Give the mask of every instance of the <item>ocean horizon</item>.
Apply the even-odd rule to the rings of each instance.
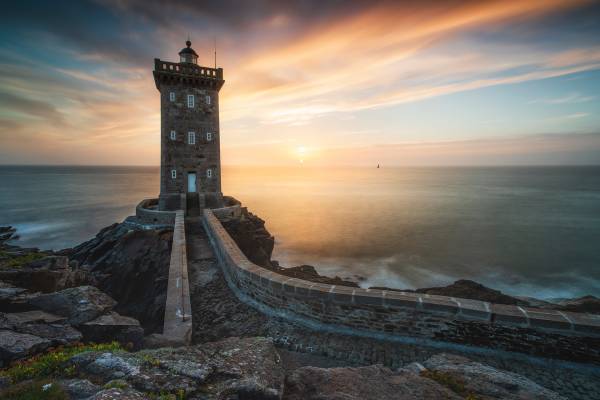
[[[237,198],[254,213],[266,221],[266,228],[277,238],[273,257],[286,267],[307,264],[315,266],[320,273],[358,280],[362,286],[385,286],[402,289],[447,285],[457,279],[470,279],[512,295],[537,297],[542,299],[600,294],[600,183],[600,166],[392,167],[257,167],[223,166],[223,193]],[[91,238],[101,229],[134,213],[136,204],[144,198],[158,196],[159,166],[0,166],[0,225],[13,225],[21,236],[14,244],[55,250],[71,247]]]

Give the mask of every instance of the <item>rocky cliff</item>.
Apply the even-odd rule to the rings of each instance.
[[[62,252],[78,263],[81,269],[89,271],[96,280],[96,286],[118,301],[115,311],[138,319],[147,333],[158,332],[162,329],[171,249],[172,230],[145,230],[133,228],[126,223],[112,225],[99,232],[96,237],[73,248]]]
[[[162,324],[172,232],[168,230],[142,230],[125,223],[108,226],[92,239],[74,248],[56,252],[45,252],[8,245],[14,230],[3,230],[0,251],[0,365],[0,398],[115,399],[173,398],[200,399],[410,399],[433,398],[464,399],[563,399],[545,386],[576,399],[593,398],[597,388],[589,376],[570,373],[567,384],[561,383],[542,366],[514,365],[483,357],[467,358],[419,347],[313,331],[267,316],[239,301],[229,289],[215,259],[201,257],[192,265],[194,346],[174,348],[163,338],[147,334],[159,331]],[[261,220],[246,213],[244,221],[230,222],[229,227],[256,261],[262,261],[266,267],[287,275],[320,282],[343,284],[339,278],[322,277],[311,265],[284,269],[271,259],[273,240]],[[485,295],[487,299],[502,299],[502,293],[465,281],[448,288],[423,289],[425,293],[460,293],[471,296]],[[106,343],[114,341],[121,343],[99,345],[79,343]],[[588,305],[590,298],[579,302]]]
[[[248,259],[258,265],[286,276],[302,279],[314,282],[332,284],[353,287],[359,287],[356,282],[348,281],[338,277],[331,277],[320,275],[314,267],[309,265],[304,265],[286,268],[280,265],[276,260],[272,260],[272,254],[274,247],[275,239],[265,227],[265,221],[250,212],[246,208],[242,208],[242,212],[241,217],[225,218],[221,219],[221,223]]]
[[[51,374],[40,373],[34,361],[30,372],[23,374],[15,367],[0,372],[0,394],[5,398],[17,398],[24,393],[38,393],[42,396],[33,398],[84,399],[145,399],[162,398],[167,399],[310,400],[371,400],[456,399],[561,400],[565,398],[518,375],[509,373],[460,357],[444,354],[437,355],[420,364],[416,363],[395,371],[382,366],[322,368],[309,365],[291,365],[287,359],[281,357],[272,340],[265,338],[234,338],[183,348],[167,348],[129,352],[117,347],[100,349],[86,348],[72,352],[72,356],[63,357],[64,352],[58,353],[48,365]],[[43,396],[50,389],[56,397]]]

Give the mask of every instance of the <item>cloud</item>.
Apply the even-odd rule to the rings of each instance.
[[[579,112],[577,113],[571,114],[564,117],[564,118],[571,119],[576,119],[585,117],[589,115],[590,114],[586,113]]]
[[[550,98],[538,99],[527,102],[530,104],[542,103],[545,104],[575,104],[580,103],[589,102],[597,98],[594,96],[586,96],[576,92],[560,97],[556,98]]]
[[[64,127],[66,124],[64,115],[55,108],[52,104],[41,101],[20,96],[12,93],[0,92],[0,107],[5,110],[25,116],[27,118],[42,119],[45,123],[49,123],[56,126]]]
[[[19,128],[22,135],[37,138],[42,147],[55,150],[53,140],[68,163],[108,160],[118,164],[158,162],[159,103],[151,72],[153,57],[173,59],[189,31],[204,63],[210,63],[213,35],[218,36],[220,65],[224,66],[226,83],[220,97],[224,147],[243,147],[250,141],[273,143],[277,137],[283,142],[294,142],[297,138],[288,133],[297,128],[326,133],[325,117],[348,122],[359,111],[382,109],[464,91],[554,77],[600,68],[600,48],[580,39],[577,47],[563,44],[549,47],[539,40],[487,40],[495,33],[508,31],[510,27],[585,8],[586,1],[432,2],[411,3],[351,1],[288,2],[264,0],[250,3],[206,1],[201,3],[182,1],[103,0],[94,2],[35,4],[26,1],[10,4],[3,16],[2,34],[6,39],[0,47],[0,86],[4,94],[2,120]],[[593,100],[591,96],[577,93],[561,101],[576,103]],[[18,146],[2,136],[0,145]],[[32,158],[19,146],[22,158]],[[486,40],[478,39],[484,32]]]
[[[226,92],[224,118],[231,119],[257,116],[262,121],[291,125],[336,112],[348,112],[385,107],[479,88],[543,79],[600,68],[600,48],[559,50],[539,49],[532,51],[530,43],[516,44],[507,49],[504,44],[469,42],[457,47],[462,35],[471,30],[533,15],[537,16],[564,9],[568,4],[558,2],[469,3],[449,9],[443,5],[411,9],[389,6],[375,6],[360,13],[345,16],[323,25],[312,26],[299,37],[246,56],[236,69],[226,71],[228,82],[236,88],[234,93]],[[251,105],[260,103],[260,109]]]
[[[522,136],[498,136],[493,138],[437,141],[420,141],[400,143],[384,143],[369,145],[343,145],[324,147],[313,149],[311,156],[305,159],[306,165],[319,166],[337,165],[344,166],[372,166],[380,164],[386,167],[393,166],[441,166],[486,165],[591,165],[600,164],[600,133],[571,133],[567,134],[542,134]],[[257,146],[240,146],[222,149],[223,159],[225,164],[247,164],[264,165],[266,160],[273,164],[289,165],[298,160],[288,155],[290,144],[264,143]]]

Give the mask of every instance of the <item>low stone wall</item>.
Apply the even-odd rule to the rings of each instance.
[[[191,302],[190,298],[186,246],[184,211],[178,210],[175,218],[167,290],[163,330],[163,335],[167,337],[170,341],[181,343],[187,345],[191,342],[192,324]]]
[[[241,205],[234,205],[232,206],[225,207],[214,209],[212,209],[212,212],[215,217],[219,219],[230,218],[237,218],[241,217],[242,213],[242,209]]]
[[[158,199],[143,199],[136,207],[136,218],[138,223],[146,225],[161,225],[172,226],[175,221],[175,211],[158,211]]]
[[[204,213],[203,223],[230,286],[240,299],[270,314],[289,319],[313,328],[349,334],[415,343],[460,345],[475,351],[479,349],[492,349],[587,363],[600,364],[600,316],[486,303],[481,301],[414,293],[364,289],[314,283],[284,276],[255,265],[248,260],[225,230],[212,211],[207,209]]]

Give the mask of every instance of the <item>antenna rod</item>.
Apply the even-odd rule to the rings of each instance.
[[[214,67],[216,70],[217,66],[217,59],[216,42],[216,35],[214,38]]]

